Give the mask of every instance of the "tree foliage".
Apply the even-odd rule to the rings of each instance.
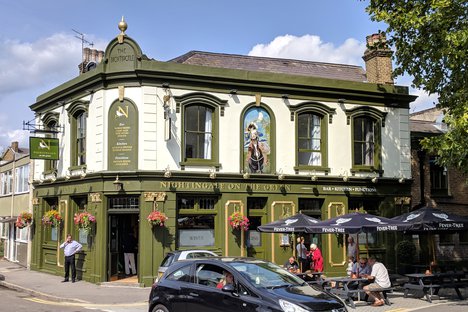
[[[438,163],[448,166],[454,166],[468,173],[468,83],[467,62],[468,40],[468,0],[370,0],[367,10],[373,20],[387,23],[388,27],[385,31],[390,42],[396,49],[395,56],[396,64],[395,75],[407,74],[414,76],[413,85],[424,90],[430,94],[438,94],[439,100],[438,107],[444,110],[446,116],[444,121],[448,126],[448,132],[442,136],[427,138],[422,141],[423,148],[439,156]]]

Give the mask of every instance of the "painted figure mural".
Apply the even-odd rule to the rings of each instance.
[[[271,169],[270,168],[269,156],[270,152],[270,115],[265,109],[256,107],[248,110],[244,117],[244,171],[251,173],[270,173]]]

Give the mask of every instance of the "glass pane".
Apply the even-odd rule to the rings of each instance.
[[[308,133],[308,128],[309,130],[308,123],[309,121],[308,114],[300,114],[298,118],[298,135],[301,137],[307,137]]]
[[[363,139],[362,126],[363,128],[363,118],[355,118],[354,123],[354,127],[353,132],[354,130],[354,140],[357,141],[362,141]]]
[[[307,139],[299,139],[298,142],[298,146],[300,150],[304,149],[308,149],[310,148],[309,145],[310,141]]]
[[[198,106],[188,106],[185,110],[185,130],[188,131],[197,131],[198,129]]]
[[[299,164],[300,165],[309,165],[309,159],[311,158],[312,154],[311,152],[299,152],[298,158]]]
[[[355,143],[354,146],[354,161],[355,165],[363,165],[363,153],[362,149],[363,145],[362,143]]]

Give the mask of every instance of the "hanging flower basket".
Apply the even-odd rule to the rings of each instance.
[[[155,210],[150,213],[147,218],[148,222],[153,226],[164,226],[165,221],[169,220],[168,219],[168,218],[164,213],[157,210]]]
[[[95,216],[90,213],[85,211],[80,213],[75,213],[74,218],[74,223],[80,228],[86,231],[87,233],[90,229],[91,231],[92,224],[96,222],[96,220]]]
[[[32,214],[29,212],[22,212],[17,218],[15,225],[17,228],[21,229],[26,227],[32,224],[33,218]]]
[[[236,211],[228,217],[228,220],[231,227],[236,230],[240,230],[247,231],[249,227],[249,219],[240,212]]]
[[[56,227],[60,226],[61,222],[62,222],[62,218],[57,210],[52,209],[52,210],[47,211],[43,216],[42,219],[42,223],[49,226]]]

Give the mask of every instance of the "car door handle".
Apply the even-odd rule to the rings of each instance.
[[[191,292],[190,291],[189,295],[194,297],[198,297],[199,295],[199,294]]]

